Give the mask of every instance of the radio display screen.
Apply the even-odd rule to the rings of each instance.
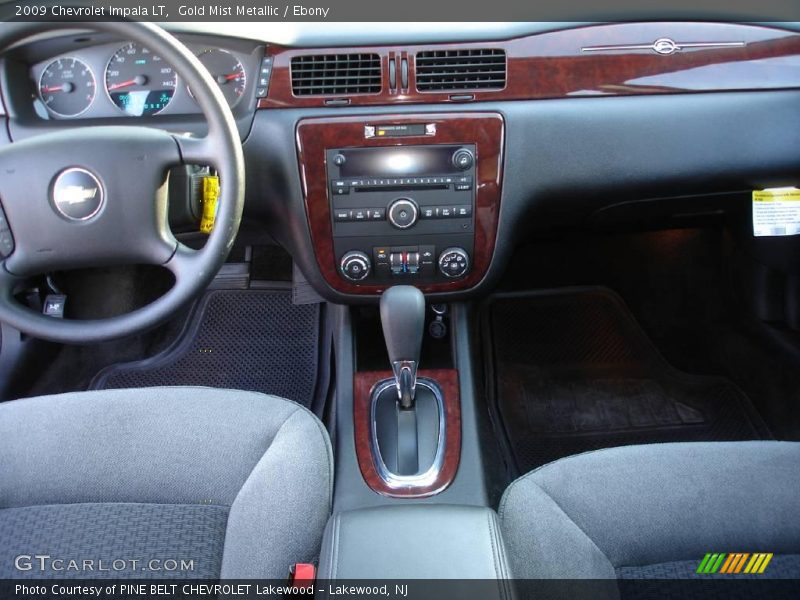
[[[372,148],[344,149],[339,152],[345,157],[345,163],[339,166],[339,177],[408,177],[424,175],[441,175],[460,172],[453,164],[451,159],[454,151],[459,147],[452,146],[404,146],[400,147]]]

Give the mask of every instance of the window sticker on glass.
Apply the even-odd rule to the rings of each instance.
[[[753,231],[755,237],[800,235],[800,189],[793,187],[786,187],[753,191],[752,196]]]

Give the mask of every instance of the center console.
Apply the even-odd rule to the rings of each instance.
[[[500,195],[504,119],[497,113],[452,113],[391,116],[304,119],[298,124],[297,139],[307,214],[318,265],[325,280],[334,289],[343,293],[376,294],[393,285],[411,284],[426,292],[465,290],[482,280],[490,263],[495,242]]]
[[[370,579],[393,580],[441,580],[444,574],[450,580],[439,589],[428,584],[424,590],[413,590],[431,598],[464,596],[510,600],[513,596],[509,580],[511,576],[496,513],[491,508],[453,505],[404,505],[339,512],[330,518],[324,535],[320,560],[319,577],[323,580],[357,580]]]

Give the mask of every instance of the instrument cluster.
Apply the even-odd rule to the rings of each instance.
[[[43,119],[62,119],[121,116],[141,117],[163,114],[190,114],[200,112],[191,90],[183,83],[173,67],[150,49],[135,41],[80,49],[32,65],[31,78],[35,89],[32,93],[35,113]],[[248,75],[253,70],[254,53],[245,53],[214,46],[199,46],[187,44],[216,81],[231,108],[237,107],[246,97],[253,96],[254,83]]]

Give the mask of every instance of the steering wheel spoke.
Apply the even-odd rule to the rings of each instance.
[[[182,164],[187,165],[206,165],[216,167],[217,158],[212,144],[208,137],[204,137],[200,138],[188,135],[175,135],[174,137],[179,149]]]
[[[181,282],[191,277],[193,273],[197,270],[197,262],[202,251],[192,249],[182,243],[177,243],[173,253],[169,260],[162,265],[170,271],[175,278],[176,282]]]

